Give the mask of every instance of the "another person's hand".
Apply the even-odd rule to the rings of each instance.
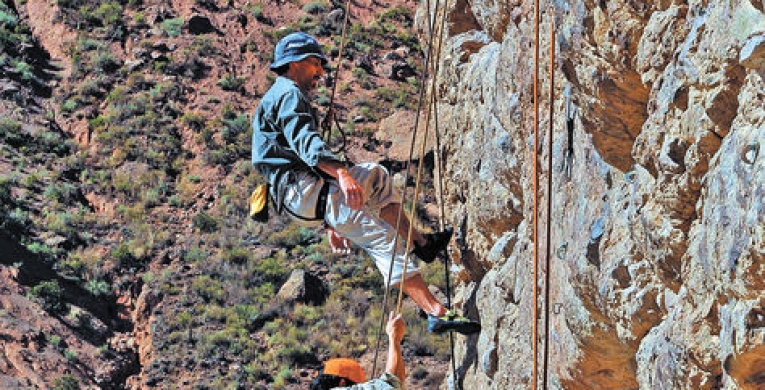
[[[351,245],[350,241],[346,238],[342,236],[333,229],[328,227],[327,231],[329,242],[331,248],[333,253],[340,254],[349,254]]]
[[[341,170],[339,170],[337,180],[338,180],[338,184],[346,199],[348,206],[354,210],[358,210],[362,208],[365,202],[363,190],[361,186],[350,174],[345,168]]]
[[[396,345],[400,344],[403,339],[405,332],[405,324],[401,313],[396,314],[392,311],[389,316],[388,322],[386,326],[386,332],[390,339],[391,343],[396,343]]]

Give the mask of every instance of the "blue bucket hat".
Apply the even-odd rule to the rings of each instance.
[[[323,66],[328,62],[322,53],[321,47],[317,41],[311,35],[301,32],[295,32],[283,37],[277,44],[274,53],[274,60],[270,67],[271,70],[275,70],[291,62],[299,61],[310,56],[316,57],[320,59]]]

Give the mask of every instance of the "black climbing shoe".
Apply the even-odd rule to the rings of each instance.
[[[444,251],[450,241],[453,234],[453,227],[446,227],[443,232],[429,233],[423,235],[426,240],[426,244],[420,246],[415,242],[415,249],[411,252],[419,258],[426,263],[430,263],[434,261],[436,257]]]
[[[444,316],[438,317],[431,315],[428,316],[428,331],[432,333],[438,334],[450,331],[455,331],[464,335],[468,335],[480,332],[481,328],[480,324],[465,317],[457,315],[454,311],[449,311]]]

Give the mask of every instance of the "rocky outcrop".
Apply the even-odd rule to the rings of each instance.
[[[765,17],[760,1],[574,1],[541,3],[540,62],[539,251],[540,291],[544,291],[546,227],[550,224],[549,308],[539,296],[539,382],[545,374],[550,387],[570,389],[753,389],[765,387],[765,278],[765,212],[763,205],[765,122],[765,71],[762,38],[765,33]],[[528,389],[532,380],[534,160],[534,3],[457,0],[419,13],[421,32],[428,35],[428,16],[439,18],[446,12],[446,31],[438,57],[440,70],[434,94],[442,139],[448,220],[460,227],[456,260],[462,267],[457,305],[480,317],[484,329],[478,338],[461,339],[456,355],[457,377],[466,389]],[[547,168],[547,130],[552,125],[552,168]],[[550,73],[549,45],[555,44],[554,77]],[[548,342],[549,369],[543,370],[543,342]],[[552,18],[556,22],[553,43],[549,37]],[[554,99],[546,94],[554,79]],[[552,205],[549,217],[545,210],[549,196]],[[547,189],[547,175],[552,175],[552,189]],[[545,312],[549,321],[549,332],[544,329]]]
[[[282,286],[274,299],[282,305],[291,305],[300,302],[315,305],[320,305],[325,302],[329,292],[327,288],[323,283],[320,278],[304,270],[294,270],[287,281]]]

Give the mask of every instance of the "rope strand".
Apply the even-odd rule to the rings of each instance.
[[[543,355],[543,389],[548,389],[549,345],[549,335],[550,331],[549,327],[550,299],[551,259],[551,230],[553,187],[552,169],[553,165],[554,97],[554,83],[555,69],[554,65],[555,55],[555,25],[553,8],[551,5],[550,12],[550,54],[549,72],[550,76],[549,89],[549,102],[550,106],[547,141],[548,145],[547,152],[547,182],[548,196],[547,203],[545,265],[544,322],[544,329],[545,335]]]
[[[345,133],[340,126],[336,115],[334,103],[343,58],[346,39],[347,26],[350,18],[350,10],[351,0],[347,0],[346,3],[344,19],[341,35],[341,39],[338,57],[338,61],[330,97],[329,108],[321,124],[322,132],[321,136],[328,144],[330,141],[333,124],[338,128],[341,138],[341,146],[336,150],[331,151],[337,154],[344,152],[346,147],[346,137]]]
[[[533,162],[533,194],[534,198],[533,205],[533,278],[532,341],[532,352],[533,356],[532,363],[532,390],[538,390],[538,331],[537,327],[538,321],[538,283],[539,279],[538,270],[538,203],[539,175],[538,171],[539,125],[538,121],[539,113],[538,91],[539,75],[539,0],[534,0],[534,31],[535,35],[534,46],[534,66],[533,89],[534,115],[534,147],[533,151],[534,155]]]

